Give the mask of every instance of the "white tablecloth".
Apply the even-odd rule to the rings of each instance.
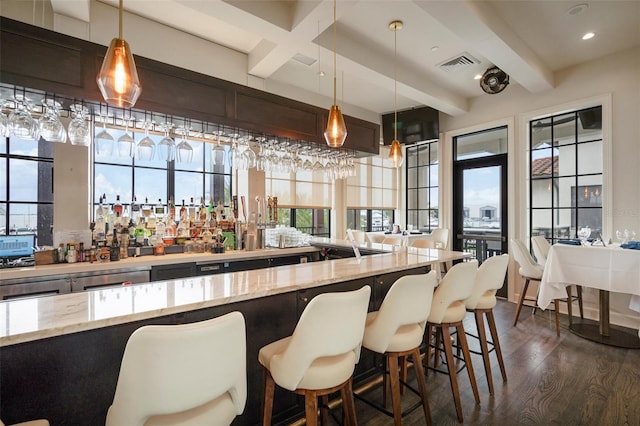
[[[544,270],[538,297],[538,304],[543,310],[556,298],[567,298],[566,286],[572,284],[633,295],[631,299],[630,308],[640,312],[640,250],[624,249],[617,247],[597,247],[556,244],[551,247]]]

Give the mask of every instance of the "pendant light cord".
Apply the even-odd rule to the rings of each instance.
[[[336,63],[337,62],[336,55],[337,57],[336,50],[336,45],[337,47],[336,40],[337,36],[336,23],[336,8],[337,0],[334,0],[334,11],[333,34],[333,40],[334,62],[334,105],[338,104],[337,103],[337,81],[336,72],[337,74],[336,68],[337,70]]]
[[[119,0],[119,39],[123,39],[123,0]]]
[[[394,129],[394,140],[397,140],[397,30],[397,26],[394,30],[394,124],[395,122]]]

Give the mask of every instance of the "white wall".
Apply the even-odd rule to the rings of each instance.
[[[440,113],[440,131],[444,133],[458,133],[461,129],[472,128],[476,129],[486,123],[507,119],[514,119],[515,149],[510,151],[510,167],[515,169],[515,183],[516,191],[512,201],[514,214],[509,219],[511,236],[527,240],[528,226],[526,219],[527,198],[525,190],[526,170],[526,128],[528,118],[537,113],[550,114],[563,111],[569,106],[579,106],[583,101],[586,105],[599,98],[610,98],[610,122],[602,126],[610,126],[610,133],[603,127],[603,136],[612,158],[604,160],[605,182],[609,207],[605,206],[604,221],[609,224],[607,232],[611,233],[618,229],[633,229],[640,233],[640,128],[640,46],[589,63],[559,71],[555,74],[556,87],[548,91],[531,94],[518,85],[508,86],[505,91],[496,95],[483,95],[471,100],[468,114],[455,117]],[[612,294],[612,322],[638,327],[638,314],[628,309],[629,295]],[[510,271],[510,298],[516,297],[520,287],[516,282],[517,269],[512,267]],[[592,290],[585,295],[589,301],[590,315],[595,318],[598,297]],[[603,120],[609,120],[607,114],[603,111]]]

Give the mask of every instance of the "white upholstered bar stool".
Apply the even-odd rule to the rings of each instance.
[[[490,257],[482,263],[478,269],[472,295],[465,300],[466,310],[474,314],[487,380],[490,395],[494,395],[494,388],[491,370],[491,363],[489,357],[489,351],[495,351],[504,383],[507,381],[507,377],[492,308],[497,304],[495,293],[504,285],[509,259],[508,253],[503,255]],[[488,341],[483,317],[486,316],[492,341]],[[488,349],[491,343],[492,348]]]
[[[480,403],[476,380],[464,329],[463,322],[466,313],[465,300],[472,294],[478,266],[478,261],[475,260],[454,265],[446,274],[434,292],[431,310],[427,322],[427,341],[429,342],[432,335],[432,330],[436,330],[436,342],[434,356],[434,368],[437,364],[441,344],[444,349],[448,372],[458,420],[463,422],[463,416],[459,391],[456,368],[454,361],[450,328],[456,328],[459,343],[462,349],[465,364],[476,403]]]
[[[400,277],[392,286],[386,295],[379,310],[368,314],[364,333],[363,346],[372,351],[384,355],[386,362],[386,370],[384,386],[386,392],[386,374],[389,375],[392,398],[393,413],[389,413],[384,409],[377,407],[387,414],[392,414],[395,426],[402,425],[402,415],[399,364],[398,360],[405,360],[408,355],[412,358],[426,421],[429,426],[432,422],[427,397],[425,378],[420,355],[420,349],[424,336],[426,321],[430,311],[434,288],[437,282],[435,270],[427,274],[409,275]]]
[[[437,243],[436,246],[438,248],[447,249],[449,245],[448,246],[449,234],[449,228],[437,228],[432,230],[431,235],[433,241]]]
[[[546,263],[548,255],[551,245],[545,237],[541,235],[537,236],[531,237],[531,241],[533,250],[537,263],[544,267]],[[577,296],[573,296],[572,291],[573,285],[566,285],[567,297],[567,308],[570,326],[572,323],[572,319],[573,315],[572,308],[573,301],[577,300],[578,301],[580,317],[584,319],[582,292],[582,286],[575,284]]]
[[[9,426],[49,426],[50,424],[47,420],[41,419],[37,419],[39,420],[35,420],[18,423],[17,424],[15,423],[11,425],[6,425]],[[0,426],[5,426],[5,425],[0,419]]]
[[[106,426],[198,425],[229,425],[235,417],[243,412],[247,395],[246,368],[246,337],[244,316],[238,312],[232,312],[223,316],[201,322],[177,325],[144,326],[136,330],[128,340],[123,357],[113,403],[107,413]]]
[[[530,282],[535,281],[540,282],[544,271],[543,266],[537,263],[523,243],[517,239],[510,239],[511,247],[510,254],[512,254],[515,260],[519,265],[519,273],[522,277],[524,281],[520,297],[518,302],[513,325],[516,326],[519,319],[520,312],[525,301],[537,302],[537,298],[528,298],[526,295]],[[559,299],[554,299],[556,330],[557,335],[560,336],[559,309]],[[535,303],[532,308],[536,309]]]
[[[263,426],[269,426],[271,422],[275,385],[304,396],[306,424],[310,426],[317,425],[318,407],[318,396],[325,400],[328,394],[341,391],[345,425],[356,425],[356,416],[352,390],[352,375],[359,358],[371,290],[370,286],[365,286],[358,290],[352,291],[320,294],[312,299],[304,310],[292,335],[260,348],[258,359],[265,368],[265,391],[263,405]],[[327,409],[323,407],[323,418]]]

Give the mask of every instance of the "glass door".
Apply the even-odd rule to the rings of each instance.
[[[453,212],[453,249],[470,253],[481,263],[489,257],[506,253],[508,249],[507,222],[507,159],[506,146],[507,128],[503,127],[473,134],[459,136],[454,139]],[[505,285],[498,293],[499,296],[507,297],[507,289]]]

